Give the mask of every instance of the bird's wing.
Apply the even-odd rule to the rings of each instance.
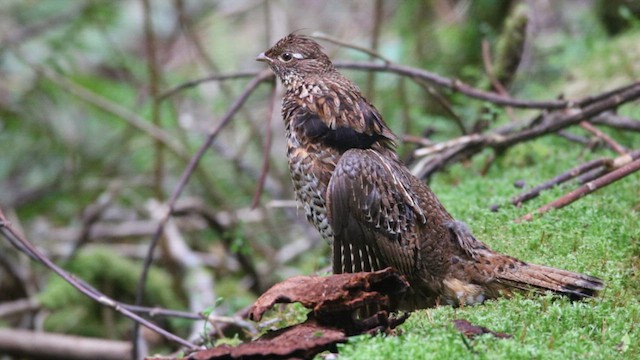
[[[419,243],[410,235],[415,233],[415,225],[426,221],[423,212],[415,201],[416,196],[412,192],[408,173],[399,170],[400,165],[395,160],[389,159],[370,149],[352,149],[344,153],[337,165],[331,178],[327,192],[327,205],[329,220],[334,231],[334,273],[380,270],[390,265],[406,275],[414,269],[419,253]]]

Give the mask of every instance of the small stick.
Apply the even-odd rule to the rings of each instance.
[[[612,163],[612,159],[603,158],[599,159],[593,160],[575,167],[564,173],[559,175],[548,181],[512,199],[511,203],[517,206],[526,201],[536,197],[543,191],[551,188],[596,168],[604,166],[608,166]]]
[[[637,159],[593,181],[585,184],[579,188],[535,210],[537,214],[543,214],[553,209],[558,209],[570,204],[584,196],[610,184],[630,174],[640,170],[640,159]],[[529,221],[533,219],[534,215],[532,212],[515,220],[515,222]]]
[[[627,154],[620,156],[613,160],[612,166],[608,168],[595,169],[586,173],[578,178],[578,184],[584,184],[594,180],[600,177],[614,169],[616,169],[630,162],[640,158],[640,149],[632,151]]]
[[[581,127],[593,134],[597,137],[603,140],[610,148],[616,152],[621,155],[625,155],[628,151],[609,136],[598,129],[590,123],[586,121],[581,121],[580,124]]]
[[[619,129],[640,132],[640,120],[633,119],[628,117],[621,116],[609,111],[592,118],[590,122],[594,124],[603,125]]]
[[[482,53],[483,65],[486,73],[491,83],[494,88],[498,93],[503,95],[510,96],[506,89],[500,81],[496,78],[495,73],[493,66],[492,61],[490,46],[489,42],[485,38],[482,41]]]
[[[441,107],[455,122],[458,127],[463,135],[467,135],[469,133],[465,126],[462,118],[454,111],[453,107],[449,101],[441,94],[428,83],[424,80],[419,78],[413,78],[413,81],[424,89]]]

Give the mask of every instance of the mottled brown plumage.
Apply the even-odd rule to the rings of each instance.
[[[390,266],[402,273],[411,284],[412,292],[404,306],[408,308],[422,308],[442,303],[456,305],[479,303],[514,289],[551,290],[577,299],[593,296],[604,287],[601,280],[590,276],[528,263],[494,252],[485,244],[475,239],[465,225],[452,218],[429,187],[412,175],[395,153],[395,136],[387,126],[378,111],[361,94],[356,85],[335,70],[330,60],[317,43],[308,37],[290,34],[256,59],[267,62],[286,88],[282,109],[288,143],[287,153],[296,196],[308,219],[333,246],[333,268],[336,273],[380,270]]]

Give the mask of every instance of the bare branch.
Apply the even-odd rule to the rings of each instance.
[[[120,303],[112,299],[81,280],[70,274],[55,264],[29,241],[20,234],[15,231],[8,222],[0,208],[0,232],[14,247],[30,256],[36,261],[44,265],[62,278],[72,286],[91,299],[124,315],[156,332],[169,340],[186,347],[194,350],[197,346],[161,328],[131,311],[121,306]]]
[[[503,95],[508,95],[508,92],[501,82],[496,78],[491,54],[490,45],[487,39],[482,39],[482,56],[484,68],[487,75],[494,89],[499,93]]]
[[[369,48],[360,46],[353,44],[351,44],[319,32],[315,32],[317,33],[312,34],[312,37],[319,40],[323,40],[348,48],[353,49],[366,54],[370,55],[371,57],[379,59],[385,62],[385,64],[389,64],[392,62],[383,56],[375,51]]]
[[[130,357],[131,347],[129,342],[85,337],[16,329],[0,329],[0,353],[18,356],[18,358],[35,358],[80,360],[89,359],[120,360]]]
[[[422,79],[434,84],[440,86],[462,93],[470,97],[491,102],[496,104],[521,108],[560,109],[571,107],[575,104],[569,101],[554,100],[544,101],[533,101],[516,99],[491,92],[488,92],[477,89],[456,79],[450,79],[422,69],[405,66],[392,63],[381,64],[362,62],[356,62],[341,61],[335,62],[335,66],[339,68],[361,70],[390,72],[409,77]]]
[[[598,129],[587,121],[581,121],[580,126],[594,135],[598,138],[605,142],[611,149],[615,151],[619,154],[622,155],[626,154],[626,149],[619,144],[609,136]]]
[[[636,120],[631,118],[618,115],[612,112],[605,112],[591,119],[592,123],[606,126],[623,130],[628,130],[638,132],[640,132],[640,120]]]
[[[563,183],[580,175],[595,168],[598,168],[604,166],[608,166],[612,163],[611,159],[602,158],[590,161],[573,168],[566,172],[514,198],[511,202],[512,204],[517,206],[526,201],[535,198],[543,191]]]
[[[558,209],[570,204],[584,196],[610,184],[628,175],[640,170],[640,159],[637,159],[591,182],[585,184],[579,188],[539,208],[534,212],[537,214],[543,214],[553,209]],[[533,219],[534,213],[530,213],[516,220],[516,222],[529,221]]]
[[[34,311],[40,308],[41,305],[37,298],[33,297],[31,298],[26,298],[13,301],[0,303],[0,319],[8,317],[17,314]]]
[[[627,102],[640,98],[640,82],[635,82],[634,86],[630,87],[624,91],[602,99],[597,102],[592,102],[583,108],[569,110],[565,113],[559,112],[545,120],[540,125],[524,131],[508,136],[503,139],[495,139],[493,146],[498,147],[508,146],[526,139],[530,139],[554,132],[566,127],[576,124],[583,120],[591,117],[603,112],[617,107]]]
[[[415,150],[420,153],[434,154],[430,158],[420,159],[411,171],[418,177],[426,177],[457,159],[473,156],[486,148],[491,148],[497,151],[501,151],[509,147],[522,142],[529,141],[579,123],[598,114],[615,108],[625,103],[640,98],[640,81],[632,87],[625,87],[626,91],[615,93],[610,97],[601,99],[597,102],[592,102],[584,108],[575,108],[556,111],[542,115],[531,121],[532,125],[528,128],[518,131],[513,129],[513,126],[507,126],[488,134],[477,134],[466,136],[451,140],[443,144],[435,144],[429,147]]]

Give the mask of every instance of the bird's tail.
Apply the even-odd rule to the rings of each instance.
[[[579,300],[596,296],[600,290],[604,289],[604,283],[601,279],[591,276],[583,274],[541,265],[524,263],[514,259],[517,263],[512,267],[507,267],[501,271],[496,271],[496,281],[509,287],[527,290],[537,290],[541,291],[550,290],[559,294],[567,296],[573,300]]]
[[[490,249],[483,243],[475,239],[465,224],[458,221],[453,221],[446,224],[455,236],[461,249],[474,260],[474,266],[481,269],[486,284],[499,284],[499,286],[489,286],[487,289],[500,291],[506,288],[543,291],[548,290],[567,296],[573,300],[577,300],[596,296],[598,292],[604,288],[604,284],[601,279],[591,276],[542,265],[530,264],[509,256],[497,253]]]

